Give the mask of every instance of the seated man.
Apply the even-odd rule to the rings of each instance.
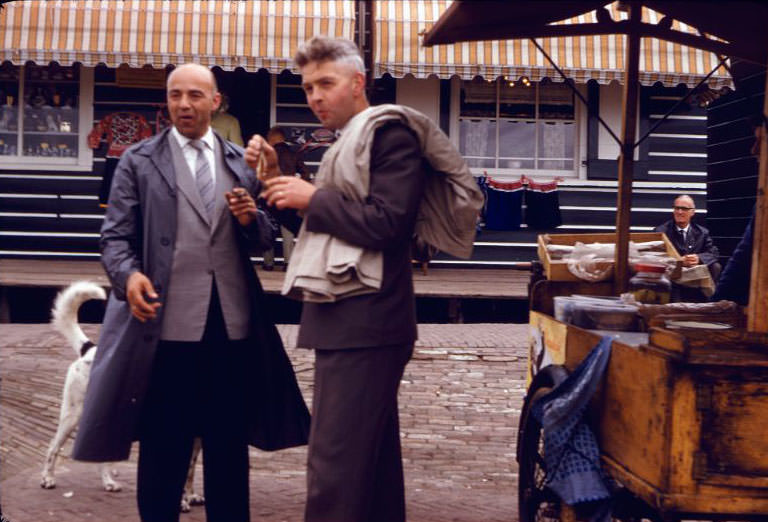
[[[718,262],[718,249],[714,244],[708,230],[704,227],[692,222],[695,211],[695,203],[689,195],[680,195],[674,200],[673,209],[673,218],[655,228],[655,232],[664,232],[682,257],[683,266],[688,268],[700,265],[707,265],[714,284],[718,280],[721,270],[721,266]],[[679,288],[679,297],[683,300],[700,300],[698,289]],[[692,292],[687,290],[697,290]]]

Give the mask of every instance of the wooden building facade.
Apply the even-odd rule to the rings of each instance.
[[[538,49],[526,41],[467,43],[426,49],[419,46],[421,35],[451,3],[441,0],[368,2],[344,0],[326,2],[138,1],[94,1],[10,2],[0,14],[2,50],[0,54],[0,188],[0,257],[39,258],[98,258],[98,236],[104,210],[99,205],[99,190],[110,159],[105,136],[91,149],[87,135],[108,116],[124,112],[139,116],[153,134],[163,124],[164,76],[175,65],[193,60],[212,67],[222,90],[229,96],[229,112],[239,120],[244,138],[279,124],[298,140],[306,140],[319,125],[307,107],[291,59],[297,45],[315,33],[370,40],[373,103],[394,102],[415,107],[439,122],[467,159],[475,175],[498,182],[502,192],[515,192],[507,187],[523,179],[537,184],[558,180],[557,203],[562,223],[556,230],[527,226],[525,197],[520,202],[520,222],[481,230],[470,262],[440,257],[434,263],[450,266],[498,266],[535,258],[536,235],[542,232],[609,232],[614,228],[618,146],[597,121],[600,117],[619,133],[623,41],[617,35],[541,40],[541,46],[573,81],[587,104],[582,104]],[[708,197],[708,110],[687,92],[718,63],[713,55],[661,42],[643,49],[639,134],[644,134],[683,97],[687,100],[638,147],[632,214],[632,231],[647,231],[670,217],[673,197],[681,192],[694,196],[702,222],[715,199]],[[718,70],[707,85],[719,93],[730,84],[730,76]],[[307,155],[309,168],[317,168],[324,148]],[[612,5],[612,17],[624,16]]]

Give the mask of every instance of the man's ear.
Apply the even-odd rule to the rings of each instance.
[[[359,72],[355,72],[353,79],[353,91],[356,96],[360,96],[364,95],[365,91],[365,75]]]
[[[217,91],[217,92],[214,93],[213,100],[213,112],[215,112],[219,109],[222,100],[221,93]]]

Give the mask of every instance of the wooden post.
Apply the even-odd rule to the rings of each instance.
[[[618,160],[618,183],[616,229],[616,244],[614,288],[616,295],[627,291],[629,275],[628,256],[628,249],[631,212],[631,199],[634,163],[634,149],[635,133],[637,122],[637,107],[639,91],[639,69],[640,33],[638,25],[641,20],[641,13],[642,5],[636,2],[628,2],[629,10],[629,30],[626,36],[626,50],[625,79],[623,93],[623,105],[622,148]]]
[[[374,24],[374,6],[372,0],[357,0],[356,5],[357,21],[356,19],[357,28],[356,32],[357,44],[362,54],[366,72],[366,90],[369,100],[371,99],[374,79],[374,55],[375,51]]]
[[[760,149],[757,200],[755,210],[755,227],[753,231],[753,244],[747,328],[752,332],[768,333],[768,313],[766,313],[768,301],[768,202],[765,198],[768,193],[768,131],[765,124],[765,116],[768,112],[768,94],[764,98],[762,129],[760,133]],[[768,92],[768,75],[766,81],[766,95]],[[761,263],[762,259],[767,263]]]

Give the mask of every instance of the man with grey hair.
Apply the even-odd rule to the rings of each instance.
[[[704,227],[692,222],[696,210],[694,201],[691,196],[683,194],[676,197],[673,204],[673,218],[655,228],[655,232],[664,232],[681,255],[684,267],[691,267],[703,264],[708,266],[715,283],[720,273],[720,265],[717,263],[719,252],[712,239],[708,230]]]
[[[133,440],[139,440],[137,499],[142,522],[178,522],[180,502],[195,438],[202,439],[206,512],[208,521],[246,522],[250,519],[248,443],[267,450],[305,444],[309,420],[308,413],[251,263],[248,248],[269,246],[273,233],[268,218],[256,209],[253,195],[262,190],[259,182],[243,160],[243,149],[221,138],[211,127],[211,116],[221,100],[211,71],[199,64],[182,64],[167,79],[167,100],[172,127],[129,148],[118,164],[101,235],[101,260],[112,286],[73,452],[74,459],[89,461],[115,461],[128,459]]]
[[[683,266],[697,276],[697,280],[706,282],[701,288],[679,281],[673,281],[672,294],[672,301],[699,301],[706,300],[707,295],[711,295],[712,291],[719,278],[722,269],[718,261],[719,252],[706,228],[693,222],[692,219],[695,213],[695,202],[691,196],[683,194],[676,197],[673,204],[673,218],[655,228],[655,232],[663,232],[671,242],[681,257]],[[705,265],[709,269],[702,274],[697,272],[704,269],[695,267]]]
[[[295,58],[309,106],[325,128],[337,131],[340,137],[324,155],[313,185],[295,176],[282,176],[274,149],[258,136],[250,140],[245,159],[254,167],[260,163],[267,188],[263,195],[272,207],[302,211],[304,218],[282,292],[304,300],[297,346],[315,349],[315,384],[308,458],[306,522],[396,522],[405,520],[405,504],[397,400],[398,387],[416,339],[416,320],[410,249],[413,233],[444,251],[467,258],[471,253],[476,216],[483,199],[463,159],[433,122],[417,111],[394,105],[370,107],[365,92],[365,70],[358,48],[349,40],[315,37],[301,46]]]

